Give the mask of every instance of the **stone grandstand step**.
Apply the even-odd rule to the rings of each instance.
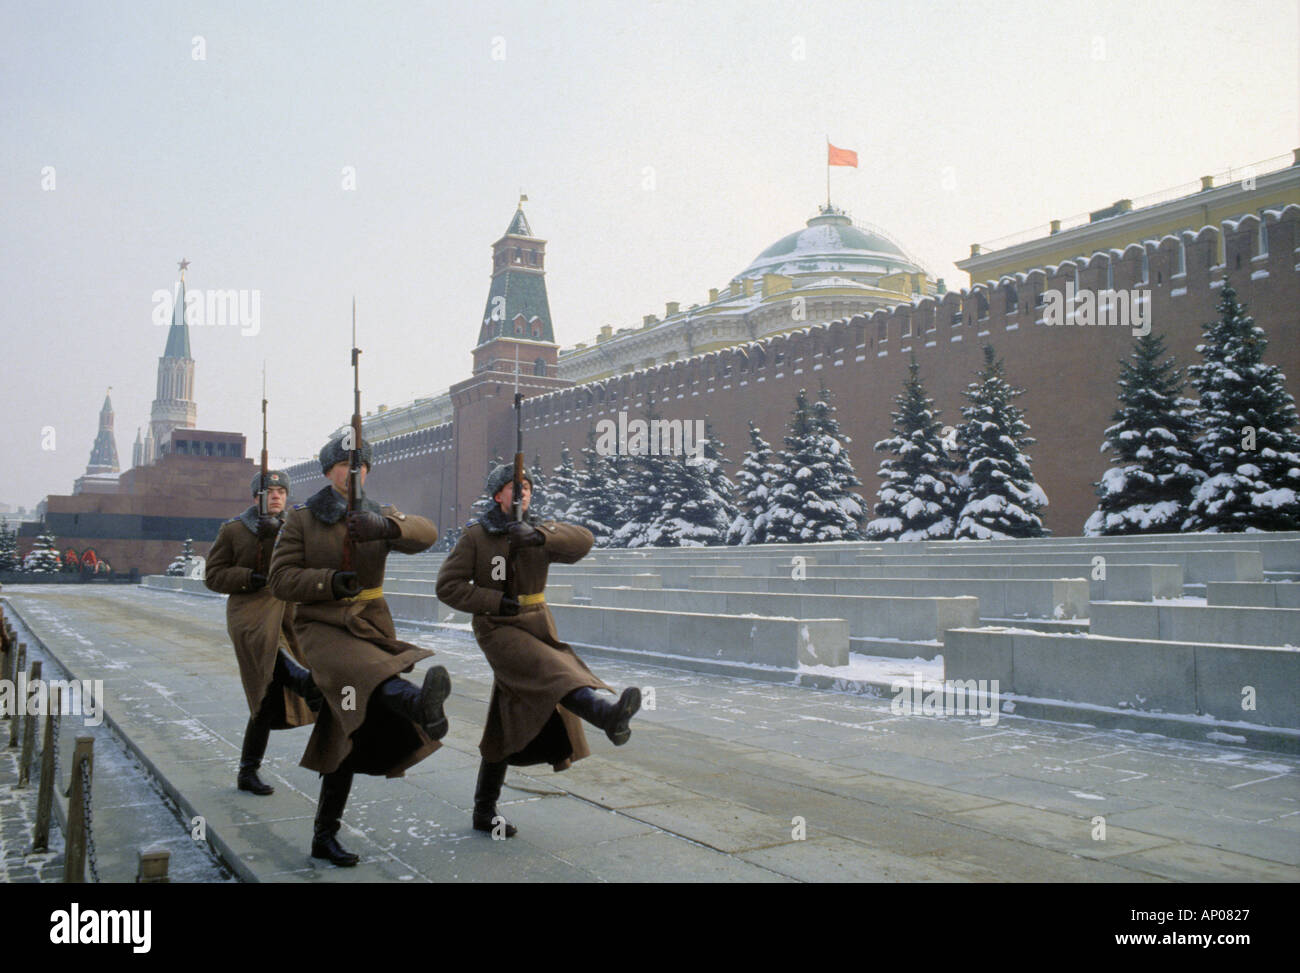
[[[1157,557],[1160,563],[1179,564],[1183,570],[1185,584],[1202,583],[1209,581],[1263,581],[1262,559],[1258,551],[1237,549],[1233,550],[1196,550],[1160,552]],[[973,566],[988,564],[1070,565],[1078,562],[1077,555],[1068,553],[1039,554],[1024,552],[995,552],[982,555],[954,555],[945,562],[956,565]],[[894,558],[871,554],[857,556],[857,563],[865,565],[895,565],[900,568],[913,564],[933,563],[933,556],[904,555]],[[1138,552],[1105,552],[1106,565],[1152,563],[1153,554]]]
[[[575,605],[551,605],[551,611],[566,642],[647,653],[666,658],[691,659],[737,663],[748,666],[796,669],[801,665],[845,666],[849,661],[848,623],[842,618],[802,619],[702,613],[685,613]]]
[[[1214,582],[1207,585],[1207,603],[1211,606],[1269,607],[1300,609],[1300,584],[1293,582]]]
[[[1107,708],[1202,718],[1212,732],[1216,723],[1231,735],[1250,735],[1261,727],[1287,731],[1271,738],[1273,745],[1283,744],[1293,752],[1300,749],[1300,650],[1257,646],[1122,638],[1100,635],[1060,635],[1016,629],[987,628],[950,630],[944,645],[944,675],[949,680],[998,680],[1000,691],[1041,700],[1058,700]],[[1254,693],[1243,694],[1243,687],[1254,687]]]
[[[675,612],[718,613],[736,615],[845,618],[851,637],[903,640],[927,643],[941,642],[945,629],[978,625],[980,601],[973,597],[883,597],[797,593],[741,592],[718,590],[680,589],[643,590],[624,588],[596,587],[592,593],[594,605]]]
[[[1018,618],[1085,618],[1087,613],[1089,582],[1083,579],[947,579],[901,578],[808,579],[795,581],[784,575],[778,577],[756,578],[725,578],[698,576],[691,578],[691,588],[699,590],[718,590],[799,594],[849,595],[889,597],[975,596],[979,599],[981,617]]]
[[[1282,647],[1300,645],[1300,609],[1182,604],[1159,604],[1123,602],[1093,602],[1089,608],[1092,634],[1126,638]]]

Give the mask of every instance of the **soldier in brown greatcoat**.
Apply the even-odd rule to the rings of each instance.
[[[254,496],[266,490],[268,515],[262,518],[256,503],[222,526],[207,558],[204,581],[207,588],[229,596],[226,605],[227,627],[233,644],[250,713],[243,739],[237,782],[238,789],[266,796],[274,791],[257,776],[271,730],[292,728],[312,723],[323,699],[308,670],[303,668],[301,652],[292,628],[295,607],[278,599],[265,587],[275,539],[280,529],[289,493],[289,478],[283,471],[268,472],[264,488],[260,470],[251,482]]]
[[[517,833],[517,828],[497,816],[496,807],[508,765],[550,764],[559,772],[590,753],[579,717],[602,729],[616,746],[630,738],[629,721],[641,705],[640,689],[628,687],[616,702],[603,700],[594,690],[612,690],[592,673],[568,644],[561,642],[543,595],[550,563],[576,563],[593,545],[593,535],[582,526],[533,519],[528,513],[532,484],[526,474],[521,484],[523,521],[510,521],[513,486],[512,467],[502,464],[488,477],[486,493],[496,502],[482,517],[471,521],[440,569],[436,589],[439,599],[457,610],[472,614],[473,632],[495,675],[480,748],[481,762],[475,793],[473,828],[490,833],[499,821],[507,838]]]
[[[320,451],[321,468],[331,483],[290,512],[276,544],[269,583],[276,596],[298,603],[293,625],[325,701],[300,764],[323,774],[311,854],[345,867],[357,864],[359,857],[343,849],[336,837],[354,773],[397,777],[439,748],[449,726],[442,707],[450,691],[450,679],[444,666],[431,667],[420,688],[398,676],[433,653],[397,639],[391,615],[381,592],[388,551],[416,554],[435,543],[438,529],[428,520],[380,505],[361,495],[360,511],[347,512],[348,452],[335,437]],[[346,536],[354,541],[352,570],[340,571]],[[370,466],[370,446],[361,445],[362,485]]]

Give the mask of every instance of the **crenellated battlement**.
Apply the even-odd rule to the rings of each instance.
[[[1142,290],[1166,308],[1188,293],[1207,293],[1221,287],[1226,278],[1259,280],[1273,273],[1300,274],[1300,205],[1290,204],[1259,216],[1249,213],[1235,220],[1112,249],[939,295],[926,295],[906,303],[618,375],[525,399],[522,407],[526,429],[622,409],[640,409],[686,397],[700,390],[737,388],[790,374],[811,376],[826,365],[857,362],[932,349],[937,353],[951,344],[1008,336],[1042,325],[1042,294],[1048,290]]]

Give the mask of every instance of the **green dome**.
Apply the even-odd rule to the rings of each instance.
[[[790,276],[813,275],[868,275],[873,278],[897,272],[924,272],[922,268],[906,255],[898,245],[881,235],[854,225],[848,217],[838,210],[823,208],[819,214],[808,221],[806,228],[786,235],[759,254],[738,277],[750,278],[772,273]]]

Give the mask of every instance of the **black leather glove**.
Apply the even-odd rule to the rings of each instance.
[[[509,524],[507,528],[507,535],[509,548],[512,552],[516,549],[543,545],[545,541],[544,534],[526,523],[516,521]]]
[[[340,600],[344,598],[354,597],[361,592],[361,586],[356,572],[350,571],[336,571],[331,579],[331,591],[335,600]]]
[[[260,538],[267,538],[276,536],[282,525],[282,521],[277,517],[268,515],[259,518],[258,522],[257,535]]]
[[[514,598],[507,596],[503,596],[498,611],[498,615],[503,616],[515,616],[519,614],[520,608],[519,602]]]
[[[366,511],[355,511],[347,514],[347,527],[349,535],[353,541],[362,542],[395,538],[400,536],[400,528],[395,522],[379,514]]]
[[[248,585],[250,591],[258,591],[265,587],[267,582],[267,577],[263,574],[255,572],[250,574]]]

